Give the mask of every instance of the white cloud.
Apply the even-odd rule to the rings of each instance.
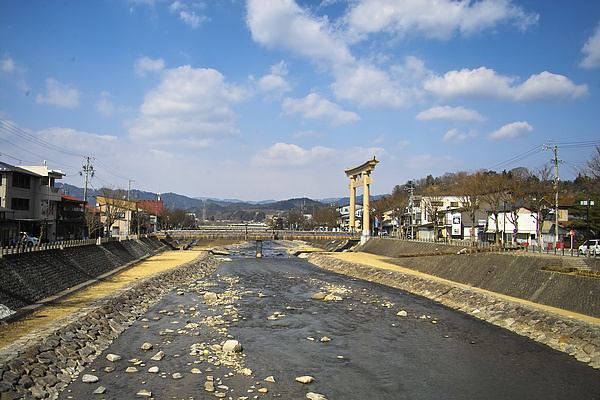
[[[160,58],[155,60],[145,56],[140,58],[135,62],[134,67],[134,71],[136,75],[143,76],[148,72],[155,73],[163,71],[165,67],[164,59]]]
[[[63,84],[49,77],[46,81],[46,94],[38,94],[36,97],[36,102],[40,104],[45,104],[68,108],[74,108],[79,106],[79,91],[67,84]]]
[[[307,97],[300,99],[285,98],[282,106],[287,115],[300,114],[306,119],[312,119],[330,123],[333,125],[343,125],[361,120],[357,113],[342,110],[338,105],[322,98],[317,93],[310,93]]]
[[[359,104],[360,106],[379,109],[396,109],[405,106],[409,98],[408,93],[399,85],[392,80],[389,74],[371,65],[365,64],[336,70],[336,82],[332,84],[335,95],[340,99],[351,100]]]
[[[12,82],[21,90],[27,95],[29,94],[29,89],[27,84],[25,80],[26,69],[17,65],[17,64],[11,56],[7,52],[0,61],[0,72],[2,76],[6,78],[9,77]]]
[[[446,106],[437,106],[421,112],[416,117],[416,119],[424,121],[441,120],[456,122],[481,122],[485,121],[485,117],[484,117],[474,110],[465,108],[461,106],[456,107]]]
[[[527,134],[533,131],[533,127],[526,122],[514,122],[504,126],[487,136],[488,139],[497,140],[508,140],[519,139],[523,137]]]
[[[194,29],[198,28],[203,21],[207,20],[207,17],[204,16],[200,17],[193,11],[191,13],[188,11],[181,11],[180,14],[180,20],[182,21],[189,26]]]
[[[352,7],[346,18],[349,34],[359,39],[366,34],[384,31],[401,36],[417,34],[430,38],[449,40],[458,32],[465,34],[470,34],[493,28],[499,24],[512,22],[521,29],[525,29],[531,25],[537,23],[539,16],[533,13],[527,13],[520,7],[515,5],[509,0],[458,1],[446,0],[400,0],[391,2],[386,0],[360,0]]]
[[[600,67],[600,22],[595,29],[595,31],[593,34],[587,41],[583,47],[582,52],[586,55],[580,64],[581,67],[589,69]]]
[[[465,133],[466,132],[461,132],[457,129],[452,129],[445,134],[443,138],[443,142],[458,143],[459,143],[469,138],[474,138],[478,135],[477,131],[473,130],[470,131]]]
[[[262,92],[287,92],[291,90],[290,86],[284,78],[278,75],[269,74],[262,77],[258,80],[257,85],[258,90]]]
[[[94,154],[99,155],[104,155],[119,152],[114,146],[122,146],[116,136],[106,135],[100,135],[70,128],[54,127],[38,131],[37,134],[44,141],[52,143],[60,143],[64,150],[68,150],[76,153],[89,154],[90,149],[94,149]]]
[[[347,48],[344,42],[334,36],[326,18],[319,18],[312,15],[307,11],[301,8],[293,1],[289,0],[275,1],[249,0],[247,4],[247,16],[246,23],[251,31],[253,40],[271,49],[277,49],[290,50],[303,57],[307,57],[320,64],[328,66],[349,63],[354,63],[354,59]]]
[[[213,69],[192,68],[190,65],[177,68],[164,71],[162,81],[157,87],[146,94],[144,102],[140,107],[140,116],[131,126],[129,132],[134,140],[150,143],[155,146],[169,146],[193,148],[204,148],[212,146],[217,139],[240,135],[236,125],[236,116],[231,107],[244,99],[246,93],[243,89],[227,83],[221,73]]]
[[[296,167],[310,165],[314,166],[322,163],[335,155],[338,152],[334,149],[316,146],[308,150],[293,144],[277,143],[271,147],[260,151],[252,157],[251,163],[256,166],[271,167]]]
[[[358,62],[351,53],[345,41],[329,22],[326,17],[317,17],[290,0],[284,1],[273,1],[250,0],[247,4],[247,24],[251,31],[254,41],[271,49],[282,49],[309,59],[321,67],[331,70],[336,80],[332,87],[337,98],[353,101],[364,107],[383,109],[395,109],[406,105],[409,94],[384,71],[366,62]]]
[[[539,74],[535,74],[522,84],[515,84],[517,78],[499,75],[493,70],[483,67],[472,70],[466,69],[450,71],[443,76],[436,76],[425,80],[423,88],[442,98],[464,98],[487,99],[522,100],[544,100],[548,101],[571,98],[579,98],[588,94],[588,85],[576,85],[566,77],[545,71]]]

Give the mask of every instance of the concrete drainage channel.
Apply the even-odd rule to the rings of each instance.
[[[219,261],[207,252],[201,252],[197,258],[178,267],[140,279],[99,299],[93,301],[90,305],[12,343],[0,351],[0,400],[45,398],[56,399],[64,388],[83,371],[85,367],[106,349],[116,337],[175,287],[186,284],[212,273],[218,267]]]
[[[328,255],[316,253],[309,256],[309,261],[323,269],[401,289],[434,300],[454,309],[458,310],[549,346],[554,349],[568,354],[596,369],[600,369],[600,325],[558,314],[547,309],[511,300],[493,293],[472,288],[442,280],[425,278],[421,276],[383,269],[346,261]]]

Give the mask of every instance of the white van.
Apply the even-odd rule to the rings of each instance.
[[[580,246],[579,246],[578,250],[579,254],[583,255],[588,256],[588,251],[590,252],[589,256],[593,256],[600,255],[600,239],[589,239]]]

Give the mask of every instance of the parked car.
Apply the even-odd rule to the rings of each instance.
[[[578,249],[578,253],[582,255],[588,256],[588,252],[589,250],[589,255],[593,256],[600,255],[600,239],[589,239],[581,245]]]
[[[38,238],[30,236],[29,234],[25,232],[21,232],[20,235],[21,244],[23,244],[27,246],[28,247],[37,246],[38,244]]]

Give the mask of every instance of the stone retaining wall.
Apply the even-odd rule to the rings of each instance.
[[[579,361],[587,363],[595,369],[600,369],[600,325],[566,317],[544,309],[514,301],[489,293],[444,281],[348,262],[321,253],[313,253],[308,258],[310,262],[322,268],[335,272],[405,290],[441,303],[447,306],[530,338],[573,356]]]
[[[190,283],[213,272],[217,268],[219,261],[206,252],[202,252],[196,259],[180,266],[138,280],[94,301],[89,305],[14,342],[0,350],[0,400],[25,399],[57,399],[60,391],[79,375],[87,365],[97,357],[128,327],[173,288]]]

